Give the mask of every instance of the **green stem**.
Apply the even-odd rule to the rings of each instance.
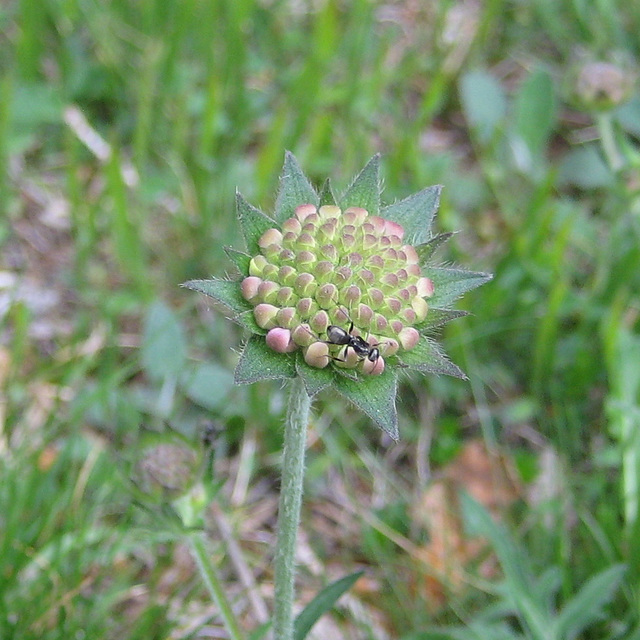
[[[293,611],[295,568],[295,553],[303,489],[304,462],[309,414],[311,401],[300,378],[296,376],[291,383],[285,428],[282,476],[278,520],[278,534],[275,561],[275,595],[273,629],[273,640],[292,640],[294,628]]]
[[[200,574],[206,585],[209,592],[217,606],[222,617],[229,636],[232,640],[244,640],[244,636],[234,613],[226,596],[224,588],[220,580],[216,568],[211,561],[210,551],[207,547],[205,536],[201,531],[194,531],[189,534],[189,538],[194,556],[199,569]]]

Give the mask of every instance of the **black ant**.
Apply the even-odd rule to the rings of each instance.
[[[372,345],[360,336],[356,336],[352,334],[355,323],[351,322],[348,332],[339,326],[333,325],[328,326],[326,333],[328,338],[327,344],[340,345],[345,345],[342,362],[348,357],[348,351],[351,347],[360,360],[366,359],[375,364],[380,357],[380,352],[378,347]]]

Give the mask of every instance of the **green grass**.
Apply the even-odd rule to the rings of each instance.
[[[359,606],[332,616],[345,638],[376,638],[382,619],[391,636],[408,640],[444,638],[638,638],[640,586],[638,313],[640,309],[640,95],[603,114],[580,102],[570,88],[586,60],[609,60],[633,71],[640,56],[640,8],[629,2],[485,2],[475,11],[459,3],[319,2],[312,11],[288,2],[19,0],[0,7],[0,310],[1,437],[0,442],[0,638],[198,638],[221,624],[190,564],[180,560],[181,536],[165,503],[143,509],[144,498],[131,485],[131,467],[146,435],[173,429],[195,443],[213,427],[214,486],[245,562],[259,583],[270,585],[274,488],[282,430],[283,392],[278,384],[233,388],[229,381],[242,333],[177,283],[232,270],[222,247],[242,244],[233,215],[236,186],[256,206],[271,208],[285,148],[292,150],[318,186],[329,175],[340,190],[373,153],[381,151],[388,203],[436,182],[446,185],[436,226],[442,231],[462,230],[441,254],[441,260],[495,273],[495,279],[459,303],[473,314],[450,325],[444,336],[448,352],[470,374],[470,383],[438,378],[405,381],[401,391],[401,444],[390,448],[362,415],[326,397],[316,403],[303,523],[321,569],[301,568],[300,596],[307,603],[326,582],[366,566],[370,582],[352,593]],[[467,561],[463,589],[452,580],[439,607],[424,586],[434,568],[419,558],[429,539],[422,499],[436,477],[474,436],[502,449],[526,486],[497,530],[464,501],[467,524],[489,539],[497,557],[488,575],[478,555]],[[252,630],[260,623],[222,543],[214,551],[243,625]],[[112,153],[98,158],[79,129],[65,124],[64,108],[76,105]]]

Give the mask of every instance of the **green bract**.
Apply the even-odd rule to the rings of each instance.
[[[328,181],[319,195],[303,174],[294,156],[287,152],[274,214],[271,218],[237,195],[237,212],[248,252],[226,251],[242,275],[238,280],[209,279],[186,282],[184,286],[212,297],[232,311],[232,319],[252,331],[235,372],[236,383],[251,383],[263,379],[301,377],[310,396],[331,385],[366,413],[395,440],[398,436],[395,403],[398,371],[406,369],[464,377],[464,373],[446,358],[435,342],[424,335],[428,330],[466,314],[449,308],[452,302],[465,292],[492,278],[487,274],[432,266],[428,263],[435,249],[452,234],[431,235],[431,227],[439,201],[441,186],[430,187],[392,205],[380,208],[379,155],[368,163],[341,198],[335,199]],[[358,340],[359,350],[347,343],[353,338]]]

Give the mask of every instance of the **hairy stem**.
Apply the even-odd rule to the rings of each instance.
[[[296,377],[291,381],[288,407],[285,426],[282,477],[278,519],[278,534],[275,561],[275,593],[273,635],[273,640],[292,640],[294,628],[293,613],[296,544],[303,490],[304,461],[308,420],[311,401],[300,378]]]

